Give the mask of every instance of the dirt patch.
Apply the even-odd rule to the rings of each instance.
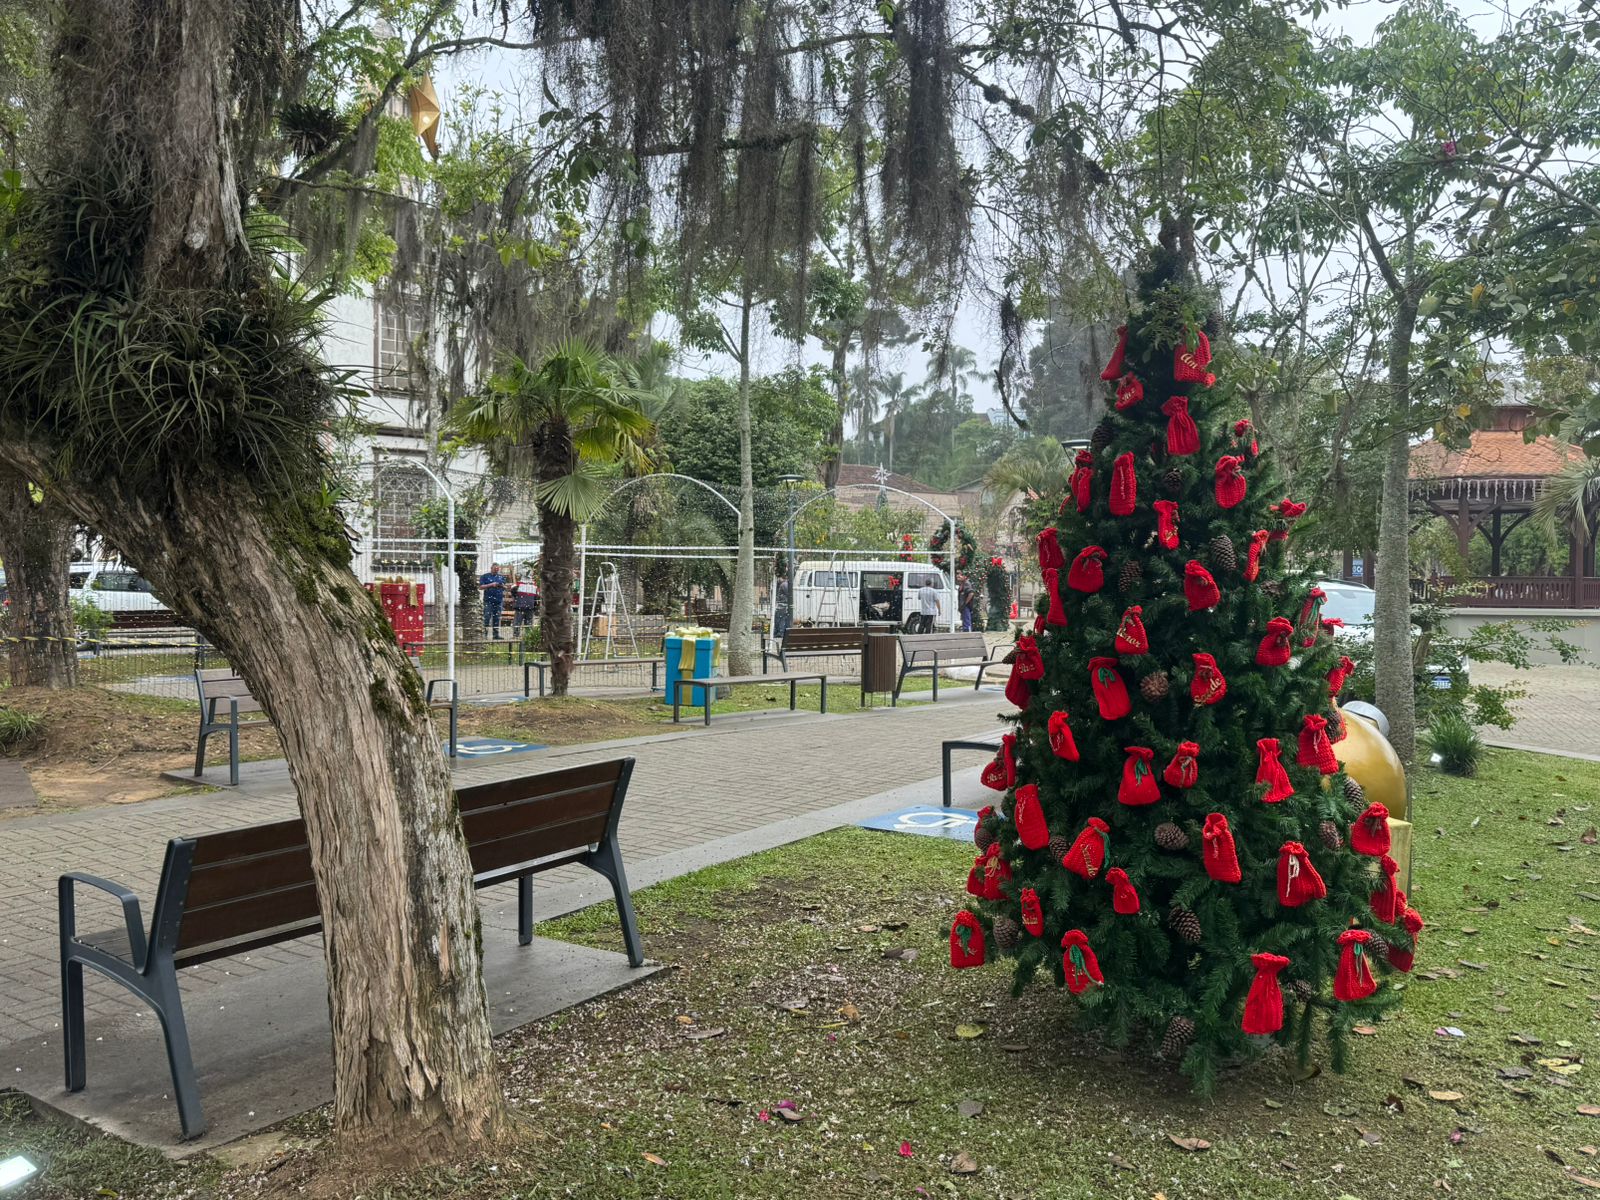
[[[193,761],[199,713],[194,703],[114,692],[88,686],[63,691],[29,688],[6,689],[0,696],[4,706],[39,714],[45,720],[40,743],[19,756],[42,803],[41,809],[4,810],[0,816],[25,816],[50,811],[135,802],[175,793],[178,789],[159,774]],[[281,753],[276,733],[268,727],[246,729],[241,736],[241,754],[247,758],[273,757]],[[211,753],[226,756],[226,744],[215,738]]]
[[[460,712],[460,733],[465,736],[489,736],[548,745],[571,745],[663,733],[663,727],[650,711],[660,703],[644,698],[613,700],[569,696],[544,698],[487,707],[466,707]]]

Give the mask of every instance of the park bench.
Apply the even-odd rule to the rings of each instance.
[[[231,668],[202,668],[194,672],[201,712],[194,776],[202,778],[209,737],[222,732],[227,732],[229,749],[229,784],[236,787],[240,781],[239,732],[241,728],[271,724],[265,716],[255,720],[241,720],[241,714],[264,711],[259,701],[253,697],[245,680]],[[425,697],[429,709],[444,708],[449,710],[448,755],[453,758],[457,757],[457,735],[459,711],[458,688],[454,680],[433,680],[427,686]],[[448,686],[448,699],[435,699],[435,690],[441,683]]]
[[[939,671],[952,666],[978,666],[974,689],[981,687],[985,670],[1004,661],[997,653],[991,654],[983,634],[979,632],[912,634],[897,634],[902,660],[891,703],[896,704],[907,675],[919,671],[929,671],[932,678],[932,700],[938,701]]]
[[[776,651],[769,651],[764,642],[762,649],[763,671],[767,666],[767,661],[774,653],[783,668],[788,670],[790,656],[861,657],[864,649],[865,626],[813,626],[809,627],[791,626],[785,633]]]
[[[87,1084],[83,968],[88,965],[127,988],[151,1006],[162,1024],[184,1138],[198,1138],[206,1129],[178,986],[178,969],[319,933],[322,925],[305,824],[299,818],[169,841],[147,934],[137,895],[121,885],[83,872],[61,875],[58,890],[66,1090],[78,1092]],[[455,795],[478,889],[517,880],[519,944],[532,943],[532,875],[574,862],[594,870],[611,882],[630,964],[645,962],[616,833],[634,760],[625,758],[460,788]],[[121,904],[125,927],[88,935],[77,934],[76,886],[81,884],[109,894]]]
[[[673,723],[679,723],[683,689],[689,686],[704,687],[704,724],[709,727],[715,688],[757,684],[788,683],[790,693],[789,711],[797,710],[797,684],[803,681],[817,681],[821,685],[819,713],[827,714],[827,675],[819,673],[785,672],[737,676],[715,676],[675,679],[673,689]]]
[[[659,688],[659,671],[665,664],[664,657],[624,657],[620,658],[586,659],[576,658],[571,663],[572,670],[586,667],[607,666],[649,665],[651,674],[651,692]],[[524,698],[532,696],[532,674],[538,672],[538,695],[543,698],[546,694],[546,684],[547,672],[554,664],[547,660],[528,660],[523,664],[524,680]]]
[[[952,753],[958,750],[983,752],[991,756],[999,749],[1001,735],[997,733],[986,739],[954,739],[946,740],[941,743],[942,755],[942,806],[947,809],[952,807]]]

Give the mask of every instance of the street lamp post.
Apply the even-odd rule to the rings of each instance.
[[[781,610],[782,622],[779,635],[780,641],[792,622],[794,597],[796,564],[795,527],[796,510],[795,503],[795,485],[802,481],[803,477],[796,474],[778,475],[778,482],[784,485],[787,505],[787,567],[784,600]]]

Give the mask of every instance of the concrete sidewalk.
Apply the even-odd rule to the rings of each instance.
[[[622,742],[548,749],[503,762],[472,764],[456,771],[460,782],[478,782],[630,753],[638,760],[620,832],[631,883],[636,888],[909,804],[939,802],[939,742],[994,732],[1004,702],[995,691],[962,691],[939,704],[840,716],[726,720],[707,731],[686,730]],[[264,764],[234,790],[8,822],[0,886],[0,997],[9,1018],[0,1055],[6,1079],[47,1103],[81,1115],[116,1113],[119,1133],[169,1147],[176,1135],[176,1117],[155,1022],[124,989],[90,974],[88,988],[89,1090],[68,1098],[60,1083],[59,982],[55,941],[55,877],[69,868],[93,871],[152,895],[167,838],[291,816],[296,806],[286,773]],[[326,1079],[326,1019],[320,938],[308,938],[185,970],[182,987],[213,1132],[202,1145],[263,1127],[290,1111],[322,1103],[332,1093],[311,1083]],[[534,979],[514,943],[515,891],[507,886],[481,892],[492,1000],[503,1000],[496,1027],[508,1028],[630,981],[622,956],[601,955],[574,971],[551,970],[552,986],[528,993],[518,981]],[[538,877],[535,915],[546,919],[609,898],[609,884],[581,868],[564,868]],[[976,766],[959,772],[956,804],[981,803]],[[267,1052],[280,1034],[299,1049],[282,1061]],[[260,1053],[240,1059],[228,1049],[252,1046]],[[79,923],[91,928],[100,914],[87,913]],[[273,1077],[288,1082],[264,1094]],[[235,1043],[243,1029],[255,1036]]]

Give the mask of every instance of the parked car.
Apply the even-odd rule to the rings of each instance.
[[[154,593],[148,581],[134,569],[123,564],[108,562],[75,562],[69,565],[69,590],[72,597],[114,614],[155,614],[169,612],[168,608]]]
[[[1317,585],[1327,594],[1321,610],[1323,618],[1336,618],[1344,623],[1338,635],[1343,640],[1365,646],[1373,642],[1375,595],[1372,589],[1362,584],[1337,580],[1321,580]],[[1440,664],[1429,664],[1427,669],[1433,688],[1448,690],[1452,685],[1451,670]],[[1413,639],[1421,633],[1420,629],[1413,625],[1412,632]],[[1464,674],[1470,669],[1464,662],[1461,669]]]

